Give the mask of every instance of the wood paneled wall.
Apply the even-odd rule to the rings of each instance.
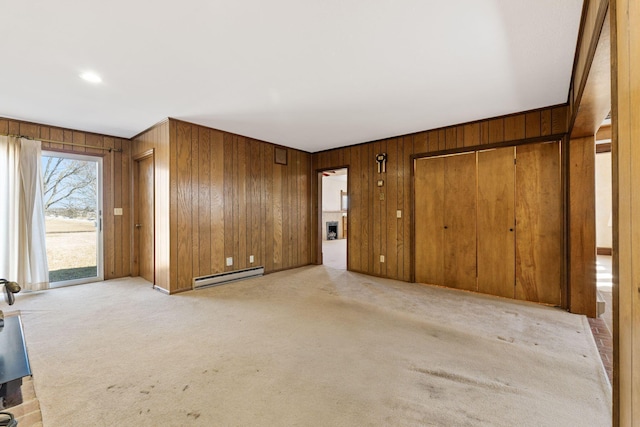
[[[170,176],[169,172],[170,158],[170,144],[169,121],[165,120],[135,137],[132,144],[132,158],[153,149],[154,154],[155,206],[154,230],[155,250],[155,285],[167,291],[170,291],[170,219],[169,215],[170,207]]]
[[[104,271],[105,279],[119,278],[130,275],[131,241],[131,190],[130,169],[131,149],[129,140],[108,136],[14,120],[0,118],[0,134],[20,135],[36,139],[40,138],[61,142],[57,143],[42,142],[42,149],[65,152],[99,156],[103,158],[103,223],[104,255]],[[83,144],[98,147],[105,147],[122,149],[122,153],[67,145],[65,143]],[[123,208],[123,216],[114,216],[113,212],[116,207]]]
[[[274,145],[253,139],[176,120],[170,119],[135,138],[135,153],[141,153],[153,148],[156,156],[156,285],[173,293],[192,289],[192,279],[196,277],[255,266],[264,266],[267,273],[311,264],[310,236],[311,230],[310,189],[311,154],[287,148],[287,165],[275,164]],[[226,266],[226,258],[233,258],[232,266]],[[255,258],[253,264],[248,260],[251,255]]]
[[[569,228],[568,232],[569,256],[569,284],[570,312],[580,314],[584,314],[590,317],[596,317],[596,230],[595,207],[595,136],[571,139],[569,143]]]
[[[568,132],[568,108],[564,105],[547,108],[453,126],[347,147],[315,153],[313,157],[313,227],[320,227],[318,216],[318,171],[342,167],[349,167],[348,181],[350,202],[349,212],[348,268],[352,271],[407,281],[413,281],[412,252],[412,156],[461,152],[490,147],[514,145],[528,141],[559,140]],[[388,153],[387,173],[378,174],[374,155],[383,152]],[[320,262],[321,242],[315,229],[312,235],[312,255],[314,262]],[[376,182],[384,179],[384,187],[378,187]],[[385,255],[385,262],[380,262],[380,255]],[[401,211],[401,218],[397,218],[397,211]]]
[[[640,126],[640,9],[637,1],[625,0],[611,0],[612,80],[612,111],[613,211],[613,320],[614,330],[613,427],[628,427],[640,425],[640,232]]]

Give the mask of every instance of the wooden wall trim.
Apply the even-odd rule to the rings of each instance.
[[[608,125],[602,125],[598,130],[596,134],[596,141],[610,141],[612,138],[612,128],[610,124],[606,124]]]
[[[138,153],[132,156],[132,160],[136,161],[141,160],[147,157],[153,156],[154,154],[154,149],[152,148],[140,153]]]
[[[572,78],[572,85],[574,93],[574,97],[573,101],[575,105],[580,105],[580,103],[596,51],[599,39],[603,29],[605,18],[609,5],[609,0],[585,0],[583,7],[582,16],[577,45]]]
[[[612,248],[604,247],[598,247],[597,250],[597,255],[611,256],[612,254]]]
[[[571,80],[570,119],[571,138],[594,135],[610,110],[611,105],[610,82],[610,46],[609,35],[610,31],[608,10],[609,0],[593,0],[585,2],[586,8],[584,12],[574,64],[574,73]]]
[[[422,153],[417,153],[412,155],[412,159],[424,158],[458,154],[469,152],[508,147],[524,145],[529,144],[549,142],[559,141],[564,138],[565,134],[555,134],[557,135],[543,136],[539,137],[514,140],[491,144],[477,146],[463,147],[453,149]]]
[[[589,8],[594,6],[593,5],[591,0],[583,0],[583,4],[581,12],[581,16],[576,47],[574,54],[574,60],[573,62],[571,80],[569,98],[569,103],[570,105],[573,99],[573,82],[576,77],[578,66],[578,60],[581,55],[581,46],[585,45],[584,41],[586,34],[587,20],[587,16],[589,13]]]
[[[612,150],[612,144],[610,143],[600,143],[596,144],[596,153],[602,153],[611,152]]]

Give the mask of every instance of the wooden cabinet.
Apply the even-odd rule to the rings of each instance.
[[[495,149],[449,156],[417,159],[415,163],[415,277],[417,282],[442,285],[500,296],[557,305],[561,303],[562,257],[562,209],[559,142]]]

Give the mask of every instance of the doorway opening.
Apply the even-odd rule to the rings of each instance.
[[[50,287],[66,286],[103,280],[102,213],[102,157],[58,152],[42,151],[42,161],[47,257],[49,268]]]
[[[321,218],[322,240],[322,255],[323,265],[336,269],[343,270],[347,270],[347,253],[348,219],[349,198],[348,193],[348,168],[329,170],[321,172]]]
[[[597,312],[599,318],[603,319],[611,336],[613,335],[612,297],[613,280],[612,265],[612,249],[613,245],[612,232],[613,221],[612,208],[612,194],[611,119],[609,115],[602,124],[596,135],[595,177],[596,225],[596,236],[597,258],[596,266],[597,296],[598,305]]]

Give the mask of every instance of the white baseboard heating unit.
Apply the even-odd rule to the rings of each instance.
[[[196,289],[205,287],[216,286],[240,280],[262,276],[264,273],[264,266],[254,267],[247,269],[232,271],[193,278],[193,288]]]

